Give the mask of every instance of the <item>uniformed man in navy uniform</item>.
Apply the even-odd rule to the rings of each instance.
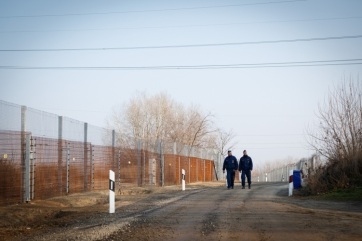
[[[245,189],[245,176],[247,177],[248,185],[249,190],[251,187],[251,172],[253,169],[253,163],[251,158],[247,155],[247,151],[245,149],[243,152],[243,156],[241,157],[239,162],[239,166],[238,170],[242,172],[241,174],[242,182],[242,189]]]
[[[225,173],[225,168],[227,172],[227,179],[228,189],[233,189],[234,187],[235,172],[238,168],[238,163],[236,157],[232,155],[232,154],[231,150],[228,151],[228,155],[225,159],[223,165],[223,173]]]

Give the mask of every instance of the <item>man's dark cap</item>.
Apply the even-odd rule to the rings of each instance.
[[[230,150],[228,150],[228,153],[232,151]]]

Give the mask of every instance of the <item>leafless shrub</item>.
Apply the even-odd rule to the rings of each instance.
[[[343,84],[330,93],[327,101],[324,106],[319,106],[319,113],[320,125],[317,133],[310,133],[310,144],[314,149],[328,160],[327,164],[317,169],[314,174],[309,179],[309,187],[312,193],[325,192],[332,189],[345,188],[361,184],[362,172],[362,85],[360,81],[355,81],[351,80],[342,82]]]

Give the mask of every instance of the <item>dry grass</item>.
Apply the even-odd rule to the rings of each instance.
[[[349,189],[358,187],[362,187],[362,154],[354,158],[337,160],[332,160],[324,166],[318,168],[313,175],[310,175],[308,181],[307,192],[313,195],[344,189]]]

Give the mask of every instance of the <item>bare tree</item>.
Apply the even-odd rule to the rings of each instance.
[[[216,130],[212,128],[212,123],[211,119],[212,115],[210,113],[206,114],[204,114],[196,107],[192,107],[188,110],[187,117],[187,121],[185,126],[186,128],[184,132],[188,134],[185,136],[184,143],[189,145],[192,146],[200,147],[204,147],[204,138],[211,134]]]
[[[217,137],[215,140],[215,144],[216,148],[218,151],[222,156],[226,156],[227,152],[227,150],[234,149],[234,147],[238,144],[234,141],[235,135],[235,134],[233,131],[233,130],[226,131],[219,129],[217,131]]]
[[[120,143],[125,144],[130,143],[130,138],[134,140],[133,143],[136,143],[136,140],[142,140],[143,143],[148,145],[157,141],[166,142],[164,141],[181,143],[190,147],[210,147],[210,137],[214,131],[213,123],[211,114],[204,114],[198,107],[192,106],[186,109],[183,105],[177,103],[163,93],[156,95],[150,97],[143,93],[133,98],[119,110],[115,111],[113,117],[113,122],[121,136]]]
[[[319,112],[318,116],[320,121],[320,125],[318,131],[314,133],[309,132],[310,140],[309,142],[312,147],[329,161],[326,167],[322,170],[320,175],[324,175],[324,179],[328,181],[332,187],[345,187],[350,185],[353,180],[361,178],[362,168],[362,82],[351,80],[342,82],[343,84],[330,93],[328,99],[323,106],[319,106]]]
[[[329,160],[353,159],[355,157],[361,152],[362,144],[362,86],[361,82],[357,82],[349,81],[350,82],[345,82],[333,92],[331,92],[325,106],[319,106],[319,111],[320,127],[318,132],[313,134],[309,133],[312,138],[311,139],[310,143],[314,149]]]

